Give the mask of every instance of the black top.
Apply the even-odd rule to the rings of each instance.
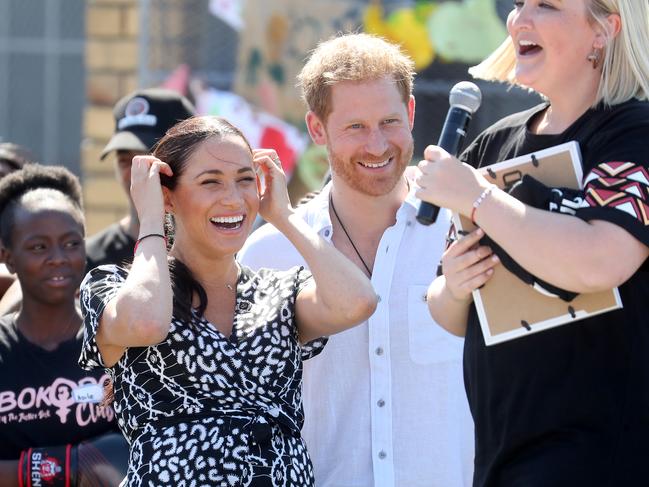
[[[474,305],[470,311],[464,354],[465,382],[476,430],[475,486],[649,486],[648,438],[649,431],[649,277],[644,266],[619,288],[624,308],[489,347],[485,346]],[[579,142],[583,159],[586,207],[577,211],[577,218],[605,220],[621,226],[649,246],[649,103],[631,101],[614,107],[590,109],[561,135],[536,135],[528,131],[529,122],[548,105],[543,105],[505,118],[480,135],[461,158],[470,164],[479,167],[574,140]],[[625,259],[612,248],[610,259]]]
[[[88,238],[86,242],[87,265],[86,270],[88,271],[101,265],[113,264],[116,265],[127,265],[132,262],[135,244],[135,240],[123,230],[122,226],[118,223],[114,223],[98,233]]]
[[[300,432],[303,422],[301,391],[302,361],[318,354],[327,340],[321,339],[300,346],[295,323],[295,299],[310,277],[309,271],[296,267],[284,272],[263,269],[256,273],[243,266],[237,283],[235,313],[231,337],[226,337],[202,316],[197,316],[189,323],[173,317],[168,336],[159,345],[140,348],[128,348],[118,363],[108,370],[113,380],[115,400],[114,405],[120,428],[132,446],[127,486],[153,485],[157,486],[196,485],[238,486],[243,485],[268,485],[269,475],[273,485],[305,487],[313,484],[313,471]],[[127,277],[126,270],[113,266],[104,266],[90,271],[81,287],[81,302],[85,320],[85,342],[79,362],[82,367],[90,369],[104,366],[95,339],[99,319],[106,304],[115,296]]]
[[[81,331],[75,338],[62,343],[54,351],[48,351],[28,341],[16,327],[13,314],[0,318],[0,460],[18,460],[21,451],[33,447],[53,446],[79,442],[116,429],[113,409],[98,405],[103,398],[103,383],[108,375],[99,370],[88,372],[78,367],[77,358],[81,349],[83,335]]]

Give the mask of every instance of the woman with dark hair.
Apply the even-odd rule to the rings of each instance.
[[[82,320],[76,305],[76,293],[85,270],[84,223],[80,186],[76,177],[64,168],[30,164],[0,180],[0,236],[4,243],[3,256],[10,271],[17,275],[23,297],[20,311],[0,318],[0,486],[31,485],[112,485],[118,482],[122,474],[102,463],[100,480],[91,464],[96,465],[96,456],[126,459],[125,443],[117,432],[113,409],[101,406],[103,385],[106,375],[99,371],[89,373],[80,369],[76,362],[83,340]],[[99,451],[97,441],[104,445],[111,442],[110,451]]]
[[[368,279],[338,251],[315,234],[290,207],[284,175],[274,150],[252,150],[239,130],[220,117],[197,117],[177,124],[159,141],[153,156],[138,156],[133,159],[131,192],[140,222],[140,233],[131,270],[105,265],[90,272],[82,286],[82,305],[85,316],[85,343],[80,361],[85,368],[106,367],[113,380],[114,404],[120,426],[131,445],[129,469],[125,485],[313,486],[312,466],[299,432],[303,421],[301,394],[302,361],[320,352],[326,340],[322,338],[362,322],[374,311],[377,299]],[[245,241],[258,212],[283,232],[303,254],[313,275],[299,266],[283,273],[265,269],[256,273],[238,264],[235,255]],[[174,217],[174,241],[168,256],[163,224],[165,210]],[[264,187],[260,192],[258,172],[263,173]]]
[[[476,430],[475,486],[648,486],[647,439],[649,435],[649,288],[649,145],[649,2],[645,0],[517,0],[508,18],[509,36],[500,48],[472,71],[475,76],[518,84],[543,94],[544,103],[503,119],[482,133],[463,155],[464,165],[438,147],[427,147],[420,169],[418,197],[469,217],[481,228],[451,245],[443,257],[443,274],[430,285],[427,302],[435,320],[454,334],[465,336],[464,361],[465,382]],[[498,259],[508,268],[548,290],[547,284],[568,301],[574,294],[606,291],[619,286],[623,308],[491,346],[485,345],[471,293],[490,279]],[[572,195],[525,177],[512,195],[495,187],[475,169],[571,141],[579,142],[584,176],[582,191]],[[492,240],[488,245],[478,243],[484,234]]]

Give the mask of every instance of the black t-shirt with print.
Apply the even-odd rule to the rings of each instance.
[[[39,447],[78,443],[109,431],[118,431],[112,408],[101,407],[98,401],[103,400],[103,382],[109,376],[103,371],[83,371],[77,363],[82,346],[83,334],[82,330],[75,338],[62,343],[53,351],[48,351],[30,342],[17,330],[13,314],[0,318],[0,460],[14,460],[19,458],[21,451],[31,447]]]
[[[86,272],[101,265],[106,265],[110,264],[124,266],[132,262],[135,244],[135,240],[125,232],[119,223],[115,223],[87,239],[86,244],[87,263]]]
[[[649,485],[649,326],[649,279],[646,263],[620,289],[623,308],[525,337],[486,347],[475,308],[471,306],[464,353],[465,384],[476,428],[475,486],[627,486]],[[528,123],[547,106],[541,105],[501,120],[478,137],[462,156],[464,161],[476,167],[484,166],[570,141],[579,141],[583,162],[585,208],[578,210],[577,217],[587,220],[605,220],[621,227],[649,246],[649,103],[631,101],[612,107],[590,109],[563,133],[556,135],[539,135],[528,132]],[[626,258],[610,248],[610,259]]]

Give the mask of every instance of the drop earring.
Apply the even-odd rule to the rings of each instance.
[[[587,56],[587,60],[592,64],[593,69],[597,69],[599,67],[601,59],[602,53],[602,49],[597,48],[593,48],[593,51]]]

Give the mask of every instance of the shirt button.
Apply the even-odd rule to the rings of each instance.
[[[412,225],[412,222],[411,221],[407,221],[406,225],[408,226],[408,227]]]
[[[380,459],[385,459],[387,457],[387,453],[383,450],[378,453],[379,460]]]
[[[383,399],[379,399],[377,402],[377,406],[380,408],[384,407],[385,405],[385,401]]]
[[[382,299],[380,295],[377,295],[377,301],[380,303]]]
[[[384,351],[382,347],[377,347],[375,351],[376,355],[380,356],[383,355]]]
[[[324,233],[325,237],[329,237],[330,233],[330,231],[328,228]]]

